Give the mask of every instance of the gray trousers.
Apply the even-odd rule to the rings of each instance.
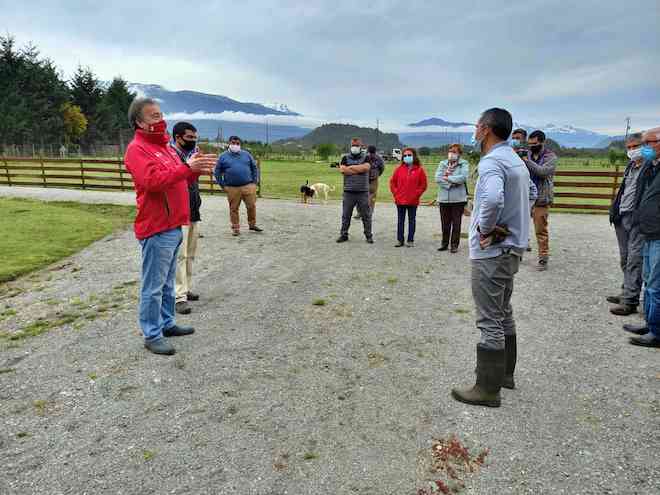
[[[633,305],[639,305],[640,294],[642,285],[642,250],[644,239],[637,225],[633,225],[633,214],[624,214],[621,218],[621,222],[615,226],[615,231],[618,243],[620,254],[620,264],[624,275],[623,290],[623,300],[624,304]]]
[[[341,235],[348,235],[351,222],[351,217],[354,209],[356,206],[363,224],[365,238],[372,238],[372,223],[371,210],[369,204],[369,191],[359,192],[352,192],[346,191],[343,193],[342,214]]]
[[[481,333],[481,345],[489,349],[500,350],[505,348],[505,335],[515,335],[516,331],[511,302],[515,275],[518,271],[520,259],[515,253],[505,253],[497,257],[492,258],[471,260],[471,283],[476,312],[476,325]]]

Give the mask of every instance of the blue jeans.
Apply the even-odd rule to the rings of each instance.
[[[648,329],[656,338],[660,338],[660,240],[648,240],[644,242],[642,254],[643,254],[643,278],[645,286],[644,293],[644,308]]]
[[[403,243],[404,239],[405,223],[406,214],[407,212],[409,223],[407,238],[408,242],[414,242],[414,238],[416,227],[416,216],[417,206],[403,205],[397,205],[398,222],[397,229],[397,240]]]
[[[145,341],[152,341],[162,338],[162,331],[175,325],[175,281],[177,253],[182,240],[181,228],[177,228],[162,232],[139,241],[142,249],[141,292],[140,290],[139,320]]]

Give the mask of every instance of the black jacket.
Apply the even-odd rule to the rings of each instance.
[[[201,221],[200,209],[202,202],[200,193],[198,179],[193,182],[188,184],[190,216],[190,222],[197,222]],[[192,152],[187,154],[172,143],[171,146],[175,149],[183,164],[187,165],[187,158],[195,152]]]
[[[639,177],[637,185],[637,191],[635,217],[639,226],[640,232],[649,240],[656,240],[660,239],[660,182],[658,170],[660,166],[654,166],[653,162],[648,161],[644,164]]]
[[[634,165],[634,162],[630,161],[625,170],[623,175],[622,182],[614,199],[610,207],[609,212],[609,218],[610,224],[618,225],[621,221],[620,208],[621,199],[622,199],[625,187],[626,178]],[[635,204],[638,204],[639,190],[637,190],[636,193]]]

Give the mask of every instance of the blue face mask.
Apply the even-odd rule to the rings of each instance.
[[[511,146],[515,148],[517,148],[521,146],[521,141],[517,139],[512,139],[511,142]]]
[[[404,163],[408,165],[413,164],[413,157],[411,156],[404,156],[403,159]]]
[[[642,158],[646,161],[652,161],[656,159],[657,157],[656,149],[649,145],[643,145],[641,149],[641,154]]]
[[[475,149],[477,152],[481,153],[482,149],[481,150],[482,140],[478,139],[476,135],[476,130],[475,132],[472,136],[471,140],[471,144]]]

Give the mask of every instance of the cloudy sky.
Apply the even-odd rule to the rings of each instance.
[[[267,1],[143,2],[116,0],[112,2],[0,0],[0,32],[13,34],[19,43],[33,42],[69,76],[79,64],[90,66],[102,80],[120,75],[129,81],[160,84],[171,90],[187,89],[225,95],[242,101],[279,102],[312,118],[369,122],[379,119],[391,127],[433,116],[456,121],[474,121],[481,110],[495,105],[509,108],[517,121],[533,125],[568,124],[609,133],[623,133],[625,117],[630,116],[635,130],[660,125],[660,0],[527,0],[464,0],[459,2],[362,0]]]

